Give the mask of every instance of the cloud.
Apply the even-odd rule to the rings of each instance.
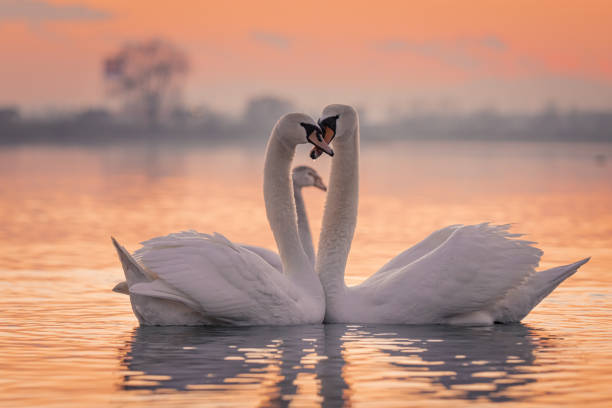
[[[481,42],[482,46],[495,50],[500,51],[506,50],[507,46],[505,42],[504,42],[498,37],[494,35],[489,36],[482,37],[474,40]]]
[[[435,60],[447,65],[462,69],[473,69],[483,64],[484,54],[491,51],[500,52],[506,50],[506,44],[497,36],[492,35],[480,37],[470,37],[448,40],[435,40],[419,42],[412,42],[403,40],[393,39],[377,43],[375,47],[378,51],[387,52],[409,52],[427,58]]]
[[[291,39],[287,37],[280,34],[268,32],[256,31],[251,33],[251,38],[255,41],[281,50],[285,50],[289,48],[291,44]]]
[[[0,3],[0,21],[5,20],[24,20],[31,23],[38,23],[46,21],[63,21],[86,20],[99,20],[106,19],[111,17],[111,13],[103,10],[95,9],[82,5],[75,4],[69,5],[56,5],[45,1],[37,0],[5,0]]]

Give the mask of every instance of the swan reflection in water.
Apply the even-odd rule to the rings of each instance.
[[[506,401],[526,398],[525,391],[511,392],[518,387],[535,381],[529,370],[534,364],[536,349],[547,348],[547,339],[541,339],[530,327],[520,324],[473,328],[436,326],[330,325],[228,328],[216,327],[140,327],[135,329],[132,338],[120,352],[123,365],[128,370],[121,385],[124,390],[176,391],[191,391],[192,397],[203,398],[202,392],[208,392],[207,399],[215,391],[224,401],[257,400],[276,406],[285,406],[297,398],[326,406],[335,406],[359,400],[407,399],[414,394],[433,398],[466,399],[483,398],[490,401]]]

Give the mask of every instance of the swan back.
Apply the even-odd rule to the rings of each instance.
[[[420,323],[444,323],[456,317],[484,310],[490,310],[511,290],[533,275],[543,252],[532,246],[532,242],[518,239],[516,234],[508,233],[508,225],[496,225],[484,224],[457,227],[442,244],[414,261],[394,269],[390,269],[356,288],[355,293],[359,292],[360,302],[365,305],[362,319],[381,322],[387,320],[391,322]]]

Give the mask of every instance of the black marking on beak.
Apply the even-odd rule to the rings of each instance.
[[[316,131],[317,133],[317,137],[320,138],[321,130],[317,125],[315,125],[308,123],[303,122],[299,124],[305,129],[307,139],[310,135],[310,134]]]
[[[333,132],[335,137],[336,132],[337,120],[339,119],[339,115],[334,115],[336,116],[331,116],[324,119],[319,119],[318,122],[319,127],[322,129],[325,127],[329,127]]]
[[[323,152],[327,153],[328,155],[333,156],[334,152],[325,141],[322,135],[321,129],[316,125],[301,122],[300,125],[304,127],[306,131],[306,141],[314,145],[318,149]]]
[[[331,116],[324,119],[319,119],[318,124],[323,132],[323,142],[328,145],[332,142],[336,134],[336,130],[337,122],[339,115],[334,115],[336,116]],[[314,160],[321,156],[324,150],[319,147],[315,146],[310,153],[310,158]],[[333,156],[333,150],[332,153],[327,153],[331,156]]]

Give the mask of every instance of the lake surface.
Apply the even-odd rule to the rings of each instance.
[[[233,328],[138,327],[127,297],[109,291],[123,276],[109,238],[111,234],[132,251],[146,238],[191,228],[204,232],[218,231],[235,241],[275,248],[265,217],[261,188],[263,149],[228,147],[124,147],[92,148],[31,146],[0,148],[0,406],[21,407],[150,406],[449,406],[502,404],[509,406],[609,406],[612,399],[612,159],[611,144],[461,143],[401,142],[362,146],[360,216],[347,270],[347,282],[358,283],[398,253],[442,226],[458,223],[514,223],[513,232],[524,232],[544,250],[541,269],[592,256],[592,260],[539,305],[521,324],[476,328],[429,326],[326,325],[287,327]],[[320,190],[307,190],[305,196],[316,242],[325,195]],[[312,164],[327,180],[330,158],[311,163],[306,147],[299,149],[295,164]]]

